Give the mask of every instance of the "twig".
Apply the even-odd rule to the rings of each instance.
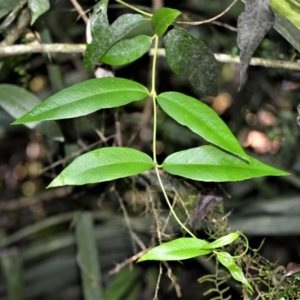
[[[223,27],[235,32],[237,32],[237,28],[232,26],[225,23],[224,23],[217,21],[212,21],[211,23],[215,25]]]
[[[213,21],[219,18],[229,11],[233,5],[238,1],[236,0],[234,0],[223,12],[216,16],[210,19],[202,21],[188,22],[190,21],[177,21],[174,23],[182,24],[195,25],[199,25],[212,22]]]
[[[259,58],[253,57],[251,60],[250,65],[255,66],[260,66],[272,68],[281,68],[293,70],[300,70],[300,61],[293,62],[289,61],[278,60]],[[215,57],[217,61],[224,63],[235,63],[239,64],[240,62],[240,57],[238,56],[232,57],[231,55],[223,54],[214,54]],[[165,56],[165,49],[161,48],[159,49],[158,50],[158,55],[161,56]],[[153,55],[153,50],[151,49],[150,51],[150,55]]]
[[[28,45],[23,45],[1,46],[0,49],[0,57],[5,57],[25,54],[34,53],[82,53],[86,50],[86,45],[84,44],[68,44],[60,43],[62,44],[57,44],[53,43],[55,44],[50,44]]]
[[[89,19],[88,18],[86,14],[83,10],[79,3],[78,4],[77,0],[70,0],[76,10],[79,14],[86,24],[87,24]]]
[[[129,264],[137,260],[138,259],[152,248],[148,248],[143,250],[129,258],[125,260],[121,263],[116,265],[116,267],[108,272],[109,275],[117,274],[120,270]]]
[[[25,54],[32,53],[63,53],[67,54],[78,53],[83,53],[86,48],[86,44],[43,44],[39,45],[22,45],[4,46],[0,47],[0,57],[5,57]],[[260,66],[274,68],[280,68],[294,70],[300,70],[300,61],[293,62],[289,61],[258,58],[253,57],[249,65]],[[215,54],[215,58],[220,62],[225,63],[240,63],[240,57],[238,56],[232,57],[231,55],[223,54]],[[165,50],[161,47],[158,51],[158,56],[165,56]],[[150,51],[150,55],[153,55],[153,51]]]

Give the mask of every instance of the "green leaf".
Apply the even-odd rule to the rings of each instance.
[[[6,15],[10,12],[18,5],[18,1],[16,0],[9,0],[11,1],[4,0],[0,0],[0,18],[1,18]]]
[[[136,60],[146,53],[150,49],[152,41],[152,37],[141,35],[134,38],[121,40],[112,46],[101,58],[101,62],[110,65],[115,66],[119,66],[127,64],[132,62]]]
[[[284,0],[286,1],[278,0],[270,0],[271,7],[274,9],[286,19],[291,23],[300,31],[300,3],[295,0]]]
[[[236,264],[233,258],[229,253],[225,252],[217,252],[217,258],[220,263],[227,268],[234,279],[245,284],[248,289],[253,293],[253,288],[245,277],[242,271]]]
[[[104,16],[102,19],[103,26],[97,26],[95,31],[92,26],[92,33],[93,39],[91,43],[87,45],[87,48],[84,55],[84,63],[87,70],[91,71],[94,66],[100,61],[102,56],[117,42],[127,35],[134,29],[144,23],[149,22],[149,20],[140,15],[136,14],[126,14],[119,17],[111,26],[107,26]],[[99,13],[102,14],[102,12]]]
[[[241,157],[247,161],[248,157],[237,140],[233,135],[227,126],[217,114],[217,113],[205,104],[196,99],[177,92],[166,92],[157,96],[157,100],[159,104],[165,112],[179,123],[188,127],[188,128],[208,141],[224,149]]]
[[[153,248],[140,258],[137,262],[140,262],[148,260],[170,261],[173,260],[182,260],[204,255],[210,254],[213,250],[208,249],[209,243],[207,241],[195,238],[178,238],[178,239],[167,242]]]
[[[12,124],[19,124],[43,120],[48,120],[72,118],[89,114],[100,109],[116,107],[127,104],[134,101],[143,99],[149,95],[149,91],[142,85],[136,82],[121,78],[114,78],[109,77],[105,78],[98,78],[85,81],[67,88],[53,95]]]
[[[216,95],[218,91],[219,73],[219,66],[211,50],[201,41],[197,39],[180,27],[174,26],[174,28],[167,33],[164,38],[167,62],[174,73],[181,75],[187,76],[190,82],[195,89],[206,95]]]
[[[95,5],[92,13],[90,18],[91,24],[90,23],[91,27],[92,33],[95,32],[95,33],[105,28],[108,28],[110,25],[108,21],[107,14],[108,0],[101,0]]]
[[[195,180],[209,182],[238,181],[256,177],[267,176],[280,176],[289,175],[288,173],[274,168],[263,163],[249,156],[248,157],[249,163],[222,150],[213,146],[203,146],[200,147],[178,152],[171,155],[166,158],[162,166],[164,170],[173,175],[177,175]]]
[[[175,9],[165,8],[161,8],[155,12],[152,17],[151,21],[151,25],[153,30],[156,34],[156,35],[160,37],[165,33],[168,28],[180,14],[181,12]]]
[[[212,249],[219,248],[229,244],[236,240],[239,236],[239,233],[237,232],[233,233],[231,233],[218,239],[213,242],[210,243],[209,247]]]
[[[82,185],[92,183],[110,181],[116,179],[139,174],[150,169],[154,166],[153,160],[146,154],[135,149],[118,147],[106,147],[89,152],[77,158],[52,181],[48,187],[54,187],[68,185]]]
[[[49,0],[29,0],[28,5],[29,8],[31,12],[31,24],[32,26],[37,19],[37,18],[47,11],[50,7]]]
[[[41,104],[41,101],[33,94],[22,88],[15,85],[7,84],[0,84],[0,106],[11,116],[16,119],[20,117],[37,105]],[[60,141],[64,140],[62,133],[56,122],[49,122],[48,124],[44,123],[37,122],[26,125],[27,128],[33,129],[54,139]]]

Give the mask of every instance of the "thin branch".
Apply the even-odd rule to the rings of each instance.
[[[22,45],[4,46],[0,47],[0,57],[6,57],[25,54],[36,53],[63,53],[67,54],[78,53],[84,53],[86,46],[85,44],[43,44],[39,45]],[[289,61],[258,58],[253,57],[249,65],[256,66],[260,66],[274,68],[280,68],[294,70],[300,70],[300,61],[293,62]],[[215,54],[216,60],[222,63],[235,63],[239,64],[240,60],[239,56],[232,57],[231,55],[223,54]],[[158,51],[158,56],[165,56],[165,50],[161,47]],[[150,51],[150,55],[153,55],[153,51]]]
[[[251,60],[250,65],[255,66],[260,66],[272,68],[280,68],[294,70],[300,70],[300,61],[298,60],[295,62],[288,61],[278,60],[259,58],[253,57]],[[214,54],[215,57],[218,62],[225,63],[235,63],[239,64],[240,62],[240,57],[238,56],[232,57],[231,55],[223,54]],[[165,49],[160,48],[159,50],[158,48],[158,55],[161,56],[165,56]],[[153,55],[153,50],[151,48],[150,52],[150,55]]]
[[[57,44],[53,43],[55,44],[51,44],[29,45],[21,45],[5,46],[1,46],[0,49],[0,57],[5,57],[19,55],[34,53],[82,53],[86,50],[86,45],[84,44],[68,44],[60,43],[62,44]]]
[[[223,12],[216,16],[210,19],[202,21],[188,22],[190,21],[176,21],[176,23],[180,24],[195,25],[199,25],[212,22],[213,21],[219,18],[229,11],[232,7],[237,1],[238,0],[234,0]]]
[[[80,5],[77,1],[78,0],[70,0],[76,10],[79,14],[86,24],[87,24],[89,19],[88,18],[86,14]]]

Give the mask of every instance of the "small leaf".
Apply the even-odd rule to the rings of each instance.
[[[240,58],[241,61],[240,66],[240,87],[244,83],[245,79],[245,74],[248,67],[250,63],[252,56],[266,34],[272,27],[275,21],[273,13],[268,0],[247,0],[245,4],[245,10],[238,18],[238,29],[237,44],[241,51]]]
[[[166,92],[157,96],[157,100],[159,104],[165,112],[179,123],[188,127],[188,128],[208,141],[228,151],[241,157],[246,160],[248,160],[248,156],[247,156],[237,140],[233,135],[227,126],[217,114],[217,113],[205,104],[196,99],[177,92]]]
[[[121,40],[114,44],[101,58],[101,62],[110,65],[115,66],[119,66],[127,64],[132,62],[136,60],[146,53],[150,49],[152,41],[151,37],[141,35],[131,39],[127,39]]]
[[[68,185],[82,185],[92,183],[109,181],[120,178],[136,175],[150,169],[154,166],[153,160],[146,154],[135,149],[118,147],[108,147],[95,150],[87,153],[77,158],[54,179],[47,188]]]
[[[213,242],[210,243],[209,247],[212,249],[219,248],[229,244],[236,240],[239,236],[239,233],[237,232],[233,233],[231,233],[218,239]]]
[[[131,102],[143,99],[149,95],[148,89],[136,82],[121,78],[113,78],[98,78],[89,80],[76,84],[61,91],[53,95],[12,124],[19,124],[37,121],[72,118],[89,114],[103,108],[111,108],[127,104]]]
[[[229,253],[225,252],[217,252],[217,258],[220,263],[227,268],[234,279],[246,285],[246,286],[252,294],[254,292],[252,287],[248,281],[245,277],[242,271],[236,264],[233,258]]]
[[[165,33],[168,28],[175,20],[180,14],[181,12],[175,9],[165,8],[166,7],[162,8],[161,8],[154,13],[152,18],[151,21],[151,25],[153,30],[156,34],[156,35],[160,37]]]
[[[16,119],[20,117],[34,107],[42,103],[35,95],[22,88],[15,85],[9,84],[0,84],[0,106],[11,116]],[[33,129],[54,139],[60,141],[64,140],[62,133],[56,122],[49,122],[49,124],[35,122],[24,126]]]
[[[213,146],[204,146],[200,147],[178,152],[171,155],[166,158],[162,166],[164,170],[173,175],[177,175],[195,180],[210,182],[236,181],[263,176],[280,176],[289,175],[288,173],[269,166],[249,156],[248,157],[249,163],[222,150]]]
[[[209,246],[209,242],[200,239],[194,238],[178,238],[178,239],[167,242],[155,247],[148,252],[140,258],[137,262],[140,262],[148,260],[170,261],[173,260],[182,260],[204,255],[211,254],[212,250],[206,248]]]
[[[211,50],[201,41],[197,39],[180,27],[175,26],[165,35],[164,39],[167,62],[173,72],[177,74],[187,76],[192,86],[197,90],[206,95],[216,95],[218,91],[219,73],[219,66]]]
[[[32,26],[37,19],[37,18],[47,11],[50,7],[49,0],[29,0],[28,5],[29,8],[31,12],[31,24]]]
[[[119,17],[111,26],[107,26],[106,22],[103,19],[104,26],[97,26],[96,31],[92,26],[92,33],[93,39],[91,43],[87,45],[86,51],[84,55],[84,63],[87,70],[91,71],[94,66],[100,61],[102,56],[117,42],[123,38],[128,34],[134,29],[144,23],[149,22],[149,20],[140,15],[136,14],[126,14]]]

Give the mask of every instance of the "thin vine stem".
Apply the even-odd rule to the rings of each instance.
[[[116,2],[117,2],[124,5],[125,6],[135,11],[140,13],[141,14],[151,18],[152,16],[153,15],[137,8],[136,7],[131,5],[127,3],[122,0],[116,0]]]
[[[188,21],[174,21],[178,24],[197,25],[202,25],[200,24],[210,23],[215,20],[219,18],[229,11],[233,6],[234,5],[236,4],[237,0],[234,0],[223,12],[214,17],[207,20],[201,21],[196,21],[192,22]]]
[[[153,160],[156,166],[157,164],[156,145],[157,125],[157,115],[156,96],[157,96],[156,91],[156,71],[158,48],[159,37],[156,34],[154,37],[154,54],[152,64],[152,70],[151,83],[152,81],[151,88],[151,93],[153,104]]]
[[[160,186],[162,190],[162,192],[166,201],[173,216],[180,226],[190,235],[194,238],[196,238],[196,236],[183,224],[177,216],[172,206],[165,190],[159,173],[158,166],[156,166],[155,169]]]
[[[159,183],[160,186],[165,199],[173,216],[180,226],[190,235],[195,238],[197,237],[180,221],[180,220],[177,216],[171,204],[163,185],[159,172],[159,167],[157,163],[156,146],[157,123],[157,109],[156,96],[157,98],[156,89],[156,71],[158,52],[159,38],[156,34],[154,37],[154,51],[152,64],[151,89],[151,94],[150,92],[153,102],[153,160],[155,164],[155,169]]]

